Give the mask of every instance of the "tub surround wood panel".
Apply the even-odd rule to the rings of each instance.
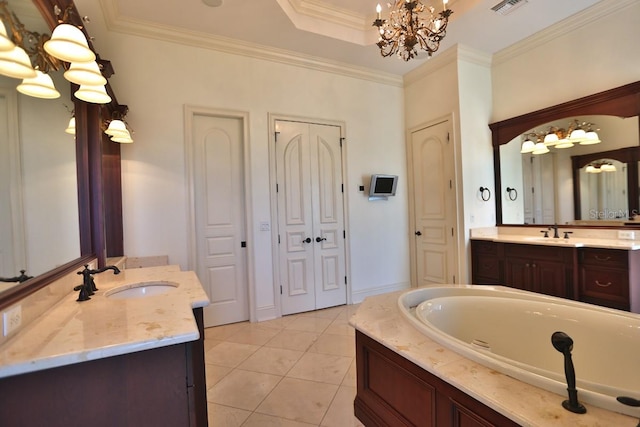
[[[573,427],[579,425],[614,425],[620,427],[636,427],[637,419],[587,405],[588,412],[583,415],[570,413],[560,406],[565,397],[543,390],[492,370],[441,346],[421,333],[402,317],[397,305],[401,291],[367,298],[360,306],[349,322],[356,328],[356,356],[358,387],[354,408],[358,417],[368,426],[404,425],[469,426],[501,426],[505,425]],[[412,402],[410,387],[416,388],[418,407]],[[397,393],[403,393],[404,398],[398,403]],[[394,405],[402,405],[401,410],[394,409]]]
[[[519,425],[491,409],[387,348],[358,330],[356,337],[357,382],[358,392],[354,404],[356,416],[367,426],[421,426],[425,427],[454,426],[490,426],[515,427]]]

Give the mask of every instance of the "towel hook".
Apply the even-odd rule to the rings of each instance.
[[[490,200],[491,196],[491,192],[489,188],[487,187],[480,187],[479,190],[481,194],[480,194],[483,201],[487,201]],[[485,193],[488,193],[488,195],[485,199]]]

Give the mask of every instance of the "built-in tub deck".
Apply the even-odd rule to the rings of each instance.
[[[482,286],[454,287],[440,286],[416,289],[402,294],[398,300],[399,311],[420,331],[438,343],[470,359],[515,378],[558,394],[566,394],[567,385],[564,370],[564,357],[551,345],[551,335],[557,331],[566,332],[574,341],[572,354],[577,380],[578,397],[581,401],[613,411],[640,417],[640,409],[623,405],[616,400],[619,395],[640,399],[640,370],[637,363],[640,352],[640,315],[538,294],[496,286]]]

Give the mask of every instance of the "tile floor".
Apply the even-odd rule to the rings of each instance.
[[[353,401],[356,392],[355,349],[354,329],[347,323],[357,306],[351,305],[286,316],[278,319],[256,323],[244,322],[205,329],[205,351],[209,421],[210,427],[268,427],[272,426],[293,427],[321,426],[326,427],[344,427],[363,426],[353,415]]]

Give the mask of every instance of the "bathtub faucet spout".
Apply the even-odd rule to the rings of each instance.
[[[577,397],[576,380],[574,366],[572,360],[571,353],[573,346],[573,341],[566,333],[558,331],[553,333],[551,339],[552,344],[557,351],[563,353],[564,357],[564,363],[565,375],[567,382],[567,389],[569,399],[562,402],[562,406],[568,411],[579,414],[583,414],[587,412],[586,408],[581,404],[579,402]]]

